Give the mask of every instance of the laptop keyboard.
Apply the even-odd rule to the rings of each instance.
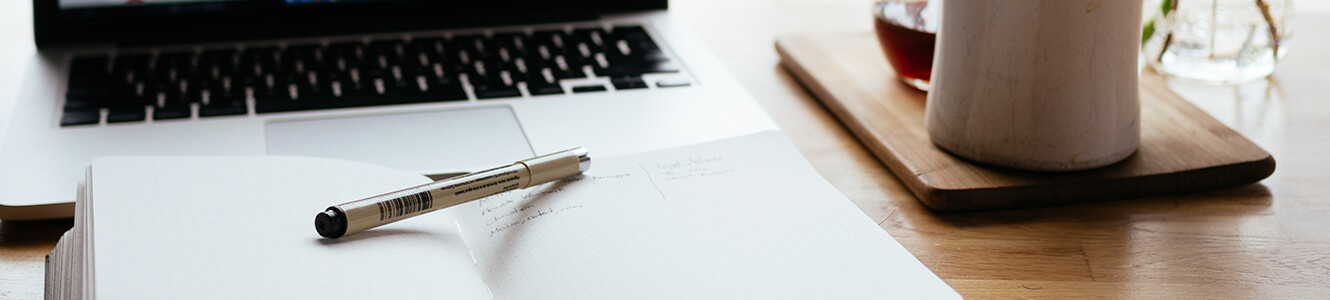
[[[69,81],[60,124],[64,126],[179,119],[256,114],[397,104],[494,99],[533,96],[604,92],[609,89],[601,84],[574,86],[566,90],[559,82],[570,79],[607,78],[614,90],[648,89],[644,74],[680,72],[676,64],[669,59],[641,26],[635,26],[593,27],[525,32],[498,32],[488,35],[421,36],[410,39],[387,39],[316,44],[289,44],[283,47],[256,47],[106,56],[79,56],[71,61]],[[687,81],[657,81],[657,88],[687,86]]]

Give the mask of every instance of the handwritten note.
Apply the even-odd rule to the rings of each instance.
[[[662,180],[669,181],[703,178],[728,174],[732,173],[736,170],[731,167],[727,167],[722,164],[725,159],[721,156],[707,156],[703,157],[692,157],[682,160],[659,162],[652,163],[652,170],[662,178]]]
[[[594,201],[590,202],[582,201],[560,200],[559,195],[568,192],[571,184],[584,185],[578,182],[604,182],[598,184],[617,184],[616,181],[623,181],[634,175],[629,173],[621,174],[593,175],[582,175],[545,184],[513,193],[502,194],[479,200],[478,205],[475,209],[484,220],[484,228],[490,238],[519,227],[540,222],[544,220],[595,205]]]

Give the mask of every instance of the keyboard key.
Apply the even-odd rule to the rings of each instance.
[[[455,85],[437,86],[431,86],[429,91],[425,92],[429,95],[429,98],[438,101],[445,101],[466,100],[467,96],[463,87],[459,84],[453,84]]]
[[[644,28],[640,26],[636,25],[624,25],[620,26],[615,26],[611,28],[611,32],[617,37],[621,38],[632,35],[637,35],[644,38],[647,38],[647,34]]]
[[[476,97],[482,99],[515,97],[521,96],[520,90],[515,86],[491,85],[482,84],[473,86]]]
[[[199,116],[202,117],[223,116],[232,115],[243,115],[248,113],[248,109],[243,101],[238,102],[216,102],[205,105],[201,105],[199,108]]]
[[[302,79],[295,82],[297,96],[299,100],[319,102],[331,99],[336,96],[329,85],[322,84],[319,78],[315,75],[306,74]]]
[[[88,99],[93,98],[104,98],[112,94],[113,85],[108,83],[100,83],[98,84],[91,84],[79,86],[70,86],[66,91],[66,97],[69,98]]]
[[[382,40],[372,40],[366,49],[368,55],[389,55],[396,56],[402,54],[405,49],[402,48],[406,46],[405,41],[398,39],[386,39]]]
[[[462,35],[458,36],[454,36],[450,41],[451,48],[456,49],[460,54],[464,53],[469,60],[483,60],[490,52],[488,51],[491,45],[482,36],[476,35]],[[468,60],[462,63],[470,63]]]
[[[306,105],[301,105],[301,104],[289,99],[275,99],[260,101],[256,99],[255,106],[255,111],[260,114],[267,113],[285,112],[314,109]]]
[[[162,53],[157,55],[155,65],[156,69],[154,71],[158,73],[161,78],[170,77],[169,71],[176,71],[178,76],[182,72],[187,71],[186,68],[190,67],[194,58],[194,52],[170,52],[168,53]]]
[[[189,118],[191,114],[191,110],[189,106],[179,105],[174,106],[154,107],[153,118],[155,121],[160,120],[183,119]]]
[[[102,103],[101,107],[108,107],[112,108],[121,107],[142,107],[153,104],[147,99],[149,98],[141,97],[126,93],[118,93],[107,98],[107,101]]]
[[[587,78],[587,75],[580,66],[575,67],[563,68],[556,67],[551,69],[551,73],[556,79],[581,78]]]
[[[144,95],[142,98],[146,101],[160,106],[173,105],[188,105],[178,84],[174,84],[169,82],[156,82],[151,84],[145,84]]]
[[[258,113],[265,113],[295,111],[334,108],[352,106],[367,105],[362,103],[349,103],[341,101],[335,101],[336,95],[329,93],[319,93],[301,85],[289,84],[285,93],[279,92],[275,93],[271,96],[261,99],[256,96],[255,101],[255,111]],[[294,92],[291,90],[294,86]]]
[[[531,42],[525,33],[517,32],[508,32],[506,33],[497,33],[493,35],[491,39],[496,48],[502,49],[504,56],[509,57],[504,61],[510,61],[514,58],[527,56],[528,52],[528,46]]]
[[[419,78],[413,77],[411,78],[404,78],[401,80],[395,80],[385,84],[385,92],[384,99],[386,103],[394,104],[427,102],[434,101],[433,97],[424,90],[426,88],[421,86],[423,82]]]
[[[430,98],[441,101],[460,100],[466,100],[467,96],[463,87],[457,80],[446,76],[440,77],[431,74],[426,76],[427,90],[426,92]]]
[[[529,80],[528,72],[531,70],[526,68],[524,62],[520,68],[516,63],[510,62],[496,65],[499,71],[498,75],[502,81],[505,76],[507,81],[516,82],[523,82]]]
[[[569,49],[566,49],[565,55],[570,58],[579,59],[583,61],[577,64],[587,64],[596,65],[594,58],[605,53],[605,50],[613,45],[613,42],[609,40],[605,31],[601,28],[585,28],[581,29],[574,29],[572,37],[575,42]]]
[[[87,79],[99,79],[108,75],[108,69],[109,57],[103,56],[94,56],[90,57],[82,57],[72,59],[70,67],[70,79],[71,83]]]
[[[254,48],[248,48],[240,53],[239,62],[237,73],[247,77],[261,78],[265,74],[272,74],[278,70],[277,61],[277,53],[278,49],[274,47],[258,47]]]
[[[115,80],[109,75],[85,76],[75,76],[71,75],[68,86],[68,88],[73,90],[84,89],[106,89],[121,83]]]
[[[575,93],[599,92],[602,92],[608,90],[602,85],[586,85],[582,86],[576,86],[571,89]]]
[[[620,42],[619,45],[609,51],[605,52],[605,59],[611,64],[642,62],[663,62],[670,60],[660,49],[635,49],[626,45],[628,44]]]
[[[656,82],[657,87],[661,88],[684,87],[691,85],[687,80],[679,79],[663,79]]]
[[[191,103],[198,103],[202,102],[204,92],[208,89],[210,84],[204,80],[196,80],[182,79],[180,81],[185,89],[182,95],[183,101]]]
[[[207,78],[215,78],[227,75],[232,75],[237,71],[236,58],[237,52],[234,50],[226,49],[224,50],[208,50],[201,53],[198,59],[198,63]],[[214,74],[214,69],[216,69],[216,74]]]
[[[113,65],[112,76],[123,76],[127,83],[131,79],[138,81],[144,80],[147,73],[151,57],[146,54],[134,54],[132,55],[118,55],[115,59]]]
[[[108,109],[107,122],[112,123],[143,121],[146,120],[146,115],[145,108],[141,106],[137,107],[114,107]]]
[[[70,109],[83,109],[104,107],[108,101],[110,95],[109,88],[101,87],[92,88],[94,87],[77,88],[71,87],[66,91],[65,104],[65,108]]]
[[[632,50],[659,50],[659,48],[654,42],[644,28],[640,26],[632,25],[634,26],[620,26],[612,28],[611,33],[611,40],[616,41],[625,41]]]
[[[611,83],[615,86],[616,90],[638,89],[647,88],[647,85],[640,76],[619,76],[611,78]]]
[[[281,112],[286,111],[298,110],[301,108],[292,102],[296,101],[291,96],[290,89],[288,85],[287,87],[277,87],[260,89],[256,89],[253,95],[255,102],[255,109],[257,113]]]
[[[60,126],[88,125],[91,124],[98,124],[100,121],[100,111],[95,109],[90,110],[67,110],[62,113]]]
[[[63,107],[64,110],[81,110],[94,109],[102,107],[102,105],[96,101],[92,99],[84,98],[67,98]]]
[[[213,85],[208,93],[208,102],[200,105],[198,113],[200,117],[204,117],[247,114],[248,110],[243,93],[237,93],[233,91],[228,91],[223,85]]]
[[[565,94],[564,89],[557,83],[547,81],[542,78],[537,80],[532,80],[527,82],[527,88],[529,93],[534,96],[539,95],[548,95]]]
[[[430,57],[436,57],[442,55],[446,41],[442,38],[434,37],[413,38],[407,47],[418,54],[424,54]]]
[[[71,86],[66,92],[66,102],[65,107],[74,109],[85,108],[112,107],[137,106],[142,106],[146,104],[142,102],[126,87],[117,85],[108,85],[104,86],[76,88]]]
[[[557,30],[548,30],[544,31],[537,31],[533,33],[530,40],[534,48],[532,52],[545,58],[550,59],[554,56],[572,54],[568,50],[575,47],[575,41],[571,40],[565,32]]]
[[[372,84],[362,84],[358,85],[351,82],[339,82],[340,95],[330,101],[334,101],[338,107],[368,106],[373,105],[377,105],[382,96],[377,92],[377,88]]]
[[[611,65],[604,69],[594,70],[598,76],[638,75],[652,73],[674,73],[679,71],[677,66],[670,62],[648,62],[644,63],[628,63]]]

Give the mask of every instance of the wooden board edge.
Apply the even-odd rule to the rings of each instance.
[[[990,189],[974,189],[948,190],[925,187],[931,197],[920,199],[925,205],[937,212],[963,212],[985,210],[1030,208],[1129,199],[1133,199],[1182,194],[1257,183],[1273,174],[1276,164],[1272,155],[1260,159],[1206,168],[1136,177],[1073,183],[1055,186],[1023,187],[1006,187]],[[1156,182],[1152,185],[1141,184],[1145,182]],[[1099,191],[1086,194],[1085,190]],[[1077,194],[1078,198],[1068,198]],[[1205,178],[1200,181],[1193,178]]]
[[[888,171],[908,188],[915,197],[925,204],[938,201],[924,181],[915,174],[901,174],[899,170],[906,170],[910,169],[895,154],[880,143],[868,143],[864,142],[875,140],[873,130],[860,121],[842,104],[828,99],[834,99],[831,92],[795,58],[795,53],[801,50],[790,41],[800,39],[810,39],[804,35],[787,35],[776,37],[775,48],[780,58],[780,63],[787,72],[791,73],[798,83],[812,94],[815,99],[830,111],[838,122],[855,136],[857,141],[866,148],[876,157],[879,162],[885,164]]]

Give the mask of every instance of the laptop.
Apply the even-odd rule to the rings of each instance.
[[[777,128],[772,121],[713,56],[668,13],[666,0],[516,0],[488,1],[377,0],[33,0],[33,30],[37,50],[12,75],[21,81],[16,91],[0,91],[0,95],[17,95],[9,115],[0,117],[9,129],[0,147],[0,220],[26,220],[71,217],[76,187],[92,158],[114,155],[282,155],[330,157],[367,162],[427,174],[455,174],[583,145],[595,156],[619,155],[709,141]],[[197,187],[202,192],[227,186]]]

